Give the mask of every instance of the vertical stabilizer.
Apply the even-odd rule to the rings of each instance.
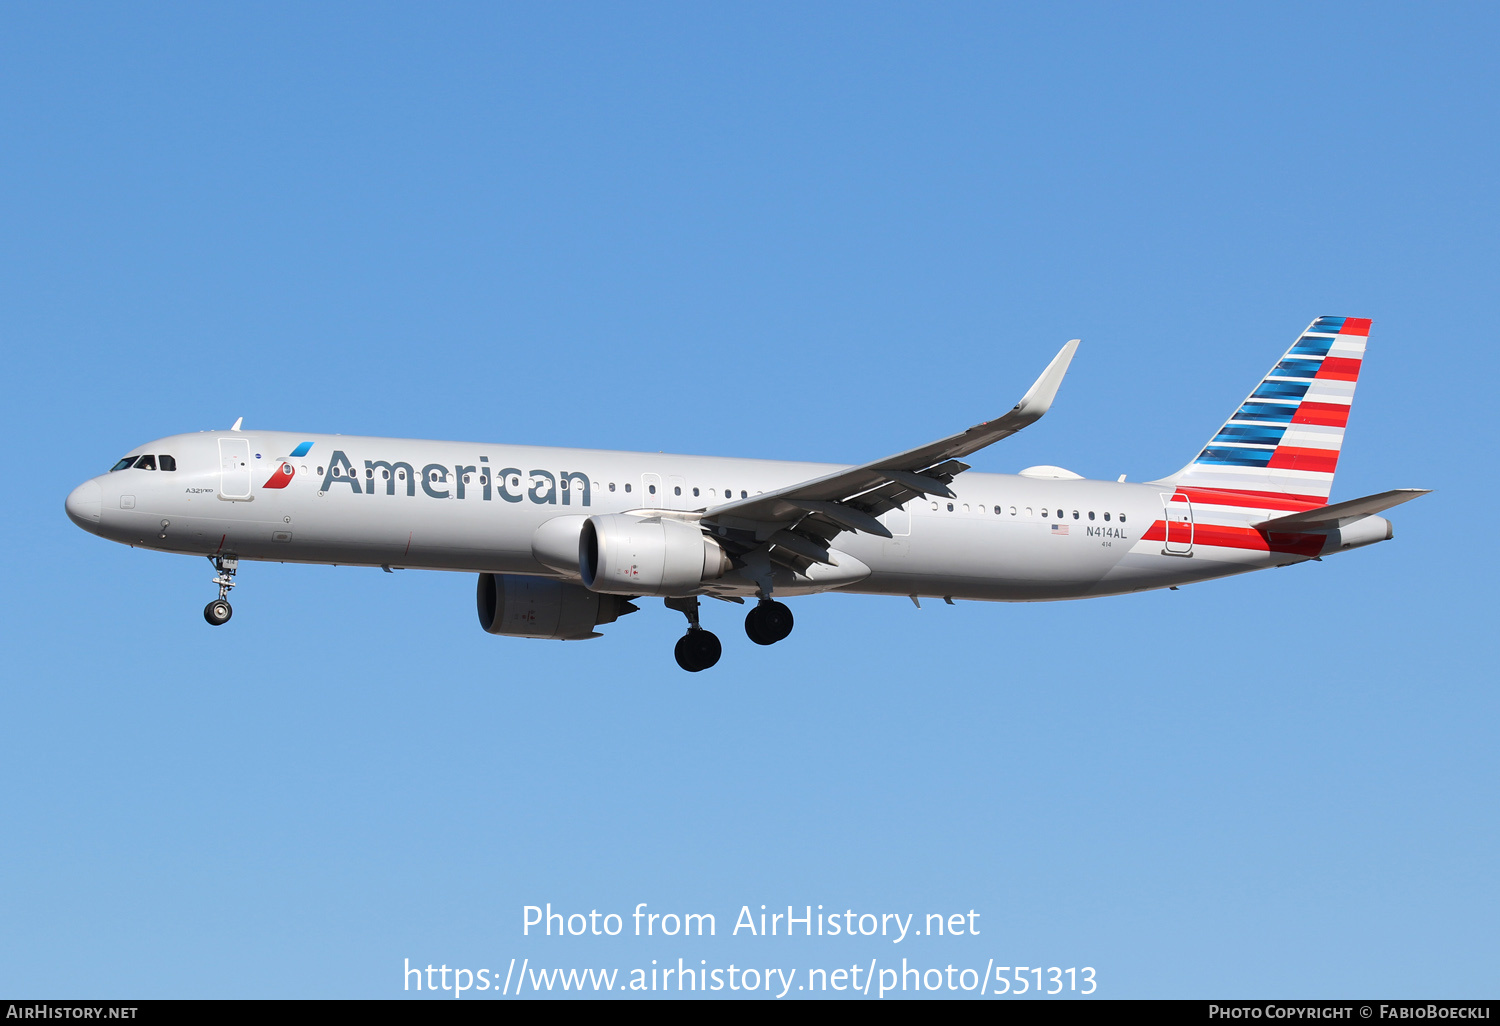
[[[1297,509],[1327,504],[1371,324],[1368,318],[1322,317],[1313,322],[1191,463],[1166,481],[1180,489],[1210,491],[1217,500],[1245,506]]]

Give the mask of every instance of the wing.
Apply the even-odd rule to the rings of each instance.
[[[1030,389],[1011,410],[996,420],[981,423],[960,433],[885,458],[769,492],[708,509],[702,516],[703,523],[717,528],[720,539],[740,553],[768,545],[770,558],[801,571],[813,562],[837,564],[828,551],[829,542],[842,531],[860,531],[890,538],[890,532],[877,518],[887,511],[924,495],[953,496],[948,486],[957,475],[970,467],[960,459],[1013,434],[1041,418],[1049,409],[1078,345],[1077,339],[1067,342]]]

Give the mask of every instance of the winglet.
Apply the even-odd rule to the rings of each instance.
[[[1039,377],[1012,410],[1012,414],[1030,423],[1040,418],[1047,412],[1055,397],[1081,340],[1073,339],[1066,343]]]
[[[234,424],[229,431],[236,432],[240,431],[243,419],[243,417],[241,417],[236,420]]]

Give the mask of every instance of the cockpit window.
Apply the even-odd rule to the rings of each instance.
[[[110,468],[110,473],[130,468],[149,470],[175,471],[177,469],[175,458],[169,455],[160,455],[149,454],[123,458]]]

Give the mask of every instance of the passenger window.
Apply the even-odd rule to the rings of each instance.
[[[1056,516],[1059,518],[1063,518],[1065,514],[1061,508],[1056,511]]]
[[[1123,523],[1126,522],[1126,515],[1122,513],[1119,516],[1119,522]]]
[[[320,476],[324,474],[324,469],[322,466],[318,466],[316,473]]]
[[[648,486],[648,492],[653,495],[656,494],[656,486],[653,484]]]
[[[1088,511],[1088,519],[1091,521],[1095,519],[1095,511]]]
[[[1104,512],[1103,517],[1104,521],[1108,522],[1111,518],[1111,514],[1108,512]]]
[[[471,477],[469,474],[463,474],[463,483],[467,484],[470,483]],[[562,487],[565,489],[567,486],[567,481],[565,478],[562,482]]]
[[[693,487],[692,493],[694,497],[698,497],[700,493],[699,488]]]
[[[741,490],[740,495],[742,499],[748,497],[746,490]]]
[[[403,469],[397,472],[397,476],[399,480],[406,480],[406,471]],[[319,468],[319,473],[321,473],[321,468]]]
[[[968,513],[970,512],[970,504],[963,504],[963,512]]]
[[[172,455],[159,455],[159,470],[166,472],[174,472],[177,470],[175,459]]]
[[[936,512],[939,508],[939,504],[935,501],[931,503],[931,509]]]
[[[954,511],[954,504],[950,501],[947,505],[947,510],[950,512]]]
[[[156,464],[154,455],[143,455],[137,459],[135,465],[136,469],[150,470],[152,471],[156,470]]]
[[[1017,507],[1011,506],[1009,510],[1010,515],[1015,516],[1017,515]]]
[[[1033,508],[1027,506],[1026,511],[1026,515],[1029,517],[1033,515]]]
[[[632,485],[629,483],[624,483],[624,491],[629,494],[632,490]]]
[[[616,482],[610,482],[608,486],[608,491],[612,492],[616,491]]]
[[[1049,516],[1049,511],[1045,508],[1041,510],[1041,516],[1045,518]],[[1030,512],[1028,508],[1028,516]]]
[[[1076,520],[1080,519],[1080,514],[1078,510],[1074,510],[1072,513],[1072,518]]]
[[[680,486],[674,486],[674,495],[679,496],[682,494],[682,490]]]
[[[388,469],[382,471],[382,479],[389,480],[390,476],[390,472]]]
[[[994,514],[998,516],[1002,514],[1002,507],[998,505],[994,507]],[[1014,509],[1012,509],[1012,513],[1014,513]]]

